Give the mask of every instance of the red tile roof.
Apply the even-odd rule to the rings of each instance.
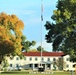
[[[42,56],[61,56],[65,54],[62,52],[42,52]],[[41,52],[27,52],[29,53],[24,52],[22,53],[26,56],[41,56]]]

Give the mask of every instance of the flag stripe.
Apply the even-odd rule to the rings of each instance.
[[[43,13],[43,3],[41,6],[41,10]]]
[[[43,15],[41,13],[41,21],[43,21]]]
[[[41,21],[43,21],[43,0],[40,1],[42,1],[41,8]]]

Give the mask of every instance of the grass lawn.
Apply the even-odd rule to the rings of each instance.
[[[52,73],[48,74],[50,73],[31,73],[18,71],[16,72],[12,71],[14,72],[12,72],[0,73],[0,75],[68,75],[72,75],[71,72],[53,72],[53,74]],[[76,72],[74,72],[73,75],[76,75]]]

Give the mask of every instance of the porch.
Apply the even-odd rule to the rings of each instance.
[[[41,65],[43,69],[46,70],[52,70],[52,66],[53,66],[51,62],[49,61],[47,62],[42,62],[36,63],[38,62],[34,63],[36,62],[32,63],[30,63],[29,62],[28,67],[33,70],[38,70]]]

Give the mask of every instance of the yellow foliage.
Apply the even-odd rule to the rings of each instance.
[[[74,4],[73,3],[75,4],[76,2],[76,0],[70,0],[70,3]]]
[[[14,26],[18,29],[23,29],[24,27],[24,25],[22,21],[20,20],[16,22],[16,26]]]
[[[16,15],[7,15],[7,14],[2,12],[0,15],[0,41],[6,40],[10,41],[14,43],[15,51],[13,51],[17,53],[15,54],[21,54],[22,47],[21,42],[22,41],[21,37],[23,34],[22,35],[22,30],[24,27],[24,23],[20,20],[19,19]],[[11,33],[11,29],[14,33],[14,34]]]

